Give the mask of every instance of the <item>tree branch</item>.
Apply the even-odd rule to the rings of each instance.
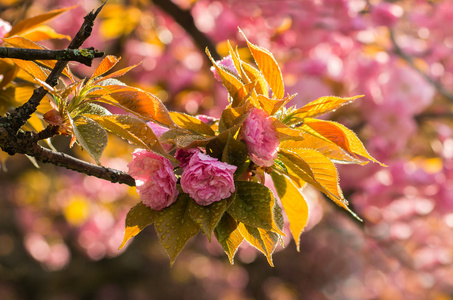
[[[170,0],[153,0],[153,3],[166,13],[172,17],[192,38],[197,47],[201,50],[202,53],[205,53],[206,46],[209,49],[214,60],[220,60],[221,56],[217,52],[214,43],[203,33],[196,27],[193,17],[189,11],[182,9]]]
[[[70,49],[58,50],[36,49],[17,48],[5,47],[0,47],[0,58],[15,58],[23,60],[54,60],[71,61],[75,61],[83,64],[89,66],[91,66],[93,59],[101,57],[104,55],[104,52],[100,52],[92,47],[84,49]]]
[[[30,99],[23,105],[17,108],[9,115],[0,118],[0,125],[8,131],[10,135],[14,135],[27,121],[36,110],[40,102],[47,92],[44,88],[40,87],[35,89]],[[91,34],[95,19],[105,4],[104,2],[95,12],[92,11],[84,17],[85,20],[80,29],[68,47],[68,49],[78,49]],[[56,86],[59,77],[69,61],[59,60],[47,78],[46,83],[53,87]]]
[[[429,83],[437,90],[437,92],[443,96],[450,101],[453,101],[453,94],[447,91],[442,85],[442,84],[432,78],[416,66],[412,57],[405,53],[398,44],[395,37],[393,30],[389,27],[390,39],[391,41],[394,49],[394,53],[400,57],[404,60],[415,70]]]
[[[3,150],[11,155],[13,155],[17,153],[29,155],[44,163],[49,163],[88,175],[93,176],[116,183],[126,184],[130,186],[135,186],[135,180],[129,175],[121,171],[105,167],[98,166],[73,157],[63,153],[52,151],[37,144],[36,141],[38,134],[34,134],[30,132],[19,132],[14,140],[10,139],[7,133],[5,135],[5,129],[0,127],[0,145],[2,145]]]

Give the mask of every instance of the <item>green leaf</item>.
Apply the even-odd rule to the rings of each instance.
[[[100,160],[102,153],[106,146],[108,141],[106,132],[98,123],[91,119],[84,116],[78,118],[73,120],[70,116],[69,118],[72,126],[72,128],[77,141],[87,152],[94,159],[98,165],[101,165]]]
[[[86,115],[106,116],[111,115],[110,111],[106,108],[100,105],[94,103],[88,102],[83,102],[77,109],[76,115],[83,115],[88,114]],[[73,113],[70,114],[73,115]]]
[[[265,230],[261,228],[257,228],[243,224],[244,223],[239,223],[238,228],[240,233],[246,240],[248,242],[254,247],[264,254],[267,258],[268,262],[271,266],[275,266],[273,264],[272,255],[276,247],[279,240],[279,236],[274,232]]]
[[[211,240],[211,236],[214,229],[217,225],[228,207],[235,197],[235,194],[232,194],[229,198],[213,203],[207,206],[201,206],[197,204],[194,200],[190,200],[189,205],[189,212],[191,219],[198,224],[202,231],[207,237],[210,242]]]
[[[228,138],[227,142],[223,150],[221,161],[233,165],[238,166],[242,166],[248,158],[248,151],[246,145],[242,142],[236,139],[230,134]]]
[[[139,119],[126,115],[115,115],[103,116],[89,115],[89,117],[99,123],[103,128],[145,149],[151,150],[176,162],[174,157],[166,153],[165,149],[162,146],[152,130],[146,123]]]
[[[210,136],[214,136],[215,132],[211,129],[211,127],[203,122],[196,118],[183,113],[175,112],[170,112],[170,115],[173,121],[179,126],[183,128],[187,129],[196,133]]]
[[[296,187],[289,178],[274,172],[271,175],[276,190],[287,216],[290,226],[290,230],[296,243],[297,251],[300,251],[300,236],[308,222],[309,214],[309,208],[307,203],[300,191]]]
[[[184,247],[188,240],[197,234],[200,228],[194,220],[190,217],[189,204],[191,200],[188,194],[180,193],[175,203],[165,209],[158,211],[154,222],[155,228],[161,244],[167,253],[170,259],[170,263],[172,266],[178,255]]]
[[[275,199],[272,192],[268,188],[261,184],[247,181],[236,181],[236,198],[228,209],[229,214],[238,221],[246,225],[258,228],[262,228],[267,231],[271,230],[280,234],[283,235],[285,234],[275,225],[273,212]]]
[[[224,213],[218,224],[215,229],[214,232],[216,238],[223,248],[225,252],[228,256],[231,264],[235,263],[234,262],[234,257],[237,250],[244,238],[240,233],[237,227],[237,223],[235,219],[231,217],[228,213]]]
[[[153,223],[157,212],[148,207],[141,202],[131,208],[126,217],[125,224],[125,232],[123,241],[119,248],[119,249],[123,248],[128,240],[135,236],[145,228]]]

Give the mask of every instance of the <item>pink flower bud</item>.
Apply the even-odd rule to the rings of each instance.
[[[188,149],[177,149],[176,154],[175,152],[175,157],[180,163],[181,168],[185,168],[188,165],[191,158],[194,154],[199,152],[201,151],[197,148],[192,148]]]
[[[201,152],[194,153],[183,173],[181,179],[181,186],[184,192],[189,194],[199,205],[206,206],[229,197],[235,190],[233,175],[237,167],[220,161]]]
[[[5,36],[6,34],[11,31],[12,27],[10,23],[1,19],[0,20],[0,38],[6,37]]]
[[[128,165],[129,173],[136,181],[136,187],[142,201],[145,205],[155,210],[160,210],[173,204],[176,200],[179,191],[176,188],[176,178],[173,172],[173,167],[171,163],[168,159],[146,150],[138,149],[133,152],[133,159]]]
[[[279,145],[279,142],[276,130],[267,112],[264,111],[257,108],[254,108],[243,124],[242,131],[242,138],[245,142],[251,159],[256,165],[269,167],[273,165],[276,158]]]
[[[238,75],[238,73],[234,65],[231,55],[227,55],[229,56],[223,58],[223,59],[215,62],[226,69],[231,72]],[[221,82],[221,78],[219,76],[215,67],[214,66],[209,69],[213,72],[213,73],[216,79],[220,82]]]

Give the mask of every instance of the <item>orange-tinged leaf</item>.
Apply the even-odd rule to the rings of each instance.
[[[139,119],[126,115],[109,115],[105,116],[87,115],[90,119],[92,119],[101,125],[105,129],[143,148],[150,150],[175,161],[174,156],[168,155],[151,129],[146,123]]]
[[[279,174],[274,171],[271,175],[275,187],[287,216],[290,226],[290,230],[296,243],[297,251],[300,251],[300,236],[308,222],[309,214],[309,209],[308,204],[299,190],[288,177]]]
[[[283,77],[280,68],[277,63],[271,52],[263,48],[253,44],[249,42],[243,33],[244,38],[245,38],[250,51],[257,65],[267,82],[269,86],[273,92],[273,98],[280,99],[284,98],[284,88]]]
[[[274,216],[273,212],[275,201],[273,194],[267,187],[258,183],[246,181],[236,181],[236,197],[235,199],[228,209],[228,213],[239,222],[241,222],[249,226],[265,229],[267,231],[273,231],[281,235],[285,235],[276,225],[274,221]]]
[[[65,39],[70,40],[71,38],[70,36],[58,33],[52,28],[50,26],[44,25],[40,25],[38,26],[33,28],[23,33],[22,36],[23,37],[32,41],[40,41],[50,39]]]
[[[156,231],[160,242],[169,256],[171,266],[175,262],[176,258],[187,242],[190,239],[197,234],[200,229],[196,222],[194,222],[190,216],[189,209],[188,210],[189,201],[192,201],[188,195],[181,193],[175,203],[168,207],[158,211],[154,222]]]
[[[49,12],[26,19],[19,22],[12,27],[11,31],[6,34],[5,37],[10,37],[16,35],[20,35],[31,29],[35,27],[56,17],[62,13],[72,9],[79,5],[73,6],[59,9],[53,10]]]
[[[299,130],[291,128],[286,125],[280,121],[276,119],[273,119],[273,126],[275,127],[277,134],[278,138],[280,142],[288,140],[293,141],[300,141],[304,140],[304,133]]]
[[[284,99],[270,99],[267,97],[263,95],[258,95],[258,101],[260,104],[262,109],[267,112],[270,114],[268,115],[274,115],[278,110],[295,97],[295,95],[288,96]]]
[[[266,97],[270,96],[269,95],[269,88],[267,83],[265,79],[259,70],[258,70],[249,64],[245,63],[246,62],[241,61],[241,65],[245,75],[248,79],[251,82],[255,82],[257,83],[255,89],[257,95],[262,95]]]
[[[3,90],[11,81],[15,79],[20,69],[16,65],[12,63],[10,59],[0,59],[0,72],[3,76],[3,77],[0,83],[0,89]]]
[[[103,98],[119,104],[124,108],[147,120],[153,120],[157,122],[170,127],[174,127],[176,126],[171,117],[166,107],[157,97],[150,93],[137,88],[119,85],[108,85],[104,90],[98,91],[94,91],[91,96],[98,94]],[[109,94],[105,94],[105,90],[109,90]]]
[[[347,128],[343,125],[339,123],[331,121],[327,121],[309,118],[305,118],[303,123],[310,127],[321,135],[334,143],[349,153],[353,157],[362,162],[362,164],[366,164],[367,162],[361,160],[357,155],[364,157],[383,166],[386,166],[372,157],[367,151],[360,140],[353,131]]]
[[[238,227],[240,233],[245,239],[248,242],[254,247],[265,255],[268,261],[269,265],[273,267],[273,262],[272,255],[277,245],[279,240],[279,236],[275,232],[267,231],[263,229],[249,226],[239,222]]]
[[[115,78],[122,76],[128,72],[132,69],[138,66],[141,63],[134,65],[122,69],[114,72],[103,77],[95,81],[93,84],[97,84],[105,80]]]
[[[195,201],[191,200],[189,203],[189,213],[192,220],[196,222],[201,229],[203,233],[207,236],[208,240],[211,241],[211,236],[214,229],[218,224],[224,213],[228,207],[232,200],[234,200],[235,195],[234,194],[227,199],[224,199],[220,201],[212,203],[211,205],[206,206],[202,206],[198,205]]]
[[[350,155],[344,150],[332,142],[322,138],[316,136],[311,134],[303,134],[304,140],[300,141],[288,140],[281,141],[279,147],[281,149],[293,150],[294,149],[312,149],[317,151],[335,162],[342,163],[349,163],[360,164],[364,162],[355,158]]]
[[[240,233],[237,227],[237,223],[235,219],[231,217],[228,213],[225,213],[219,222],[214,231],[216,238],[223,248],[225,252],[228,256],[231,264],[235,263],[234,262],[234,257],[237,250],[244,238]]]
[[[238,103],[239,106],[242,99],[247,96],[248,92],[244,89],[244,84],[238,76],[217,63],[212,57],[208,49],[206,49],[206,53],[211,61],[216,70],[218,75],[222,81],[223,84],[232,98],[234,103]]]
[[[111,55],[107,55],[101,62],[98,66],[93,74],[90,79],[92,79],[100,76],[104,74],[114,67],[118,62],[121,59]]]
[[[249,79],[243,76],[246,74],[243,74],[241,66],[241,62],[239,57],[237,54],[237,53],[232,47],[229,41],[228,41],[227,45],[228,47],[229,53],[233,61],[235,67],[239,74],[239,75],[244,82],[251,82],[247,80]]]
[[[40,67],[34,62],[32,61],[28,61],[17,59],[11,59],[17,66],[29,74],[32,78],[42,80],[40,81],[45,82],[50,72],[46,71]],[[41,84],[38,80],[37,83]]]
[[[346,98],[331,96],[327,96],[321,97],[315,100],[296,110],[293,116],[301,119],[305,118],[310,117],[312,118],[335,110],[342,106],[353,102],[355,99],[363,97],[363,95],[360,95]]]
[[[222,132],[229,129],[241,124],[244,122],[253,107],[248,105],[243,105],[243,106],[232,108],[227,108],[222,111],[222,115],[219,121],[219,131]]]
[[[214,136],[215,132],[211,129],[211,127],[200,120],[196,118],[186,114],[177,112],[170,112],[170,115],[172,119],[175,123],[176,124],[181,127],[197,133],[210,136]]]
[[[131,208],[126,217],[125,224],[125,231],[123,240],[119,248],[120,249],[124,247],[128,240],[135,236],[145,228],[153,223],[157,212],[148,207],[141,202]]]

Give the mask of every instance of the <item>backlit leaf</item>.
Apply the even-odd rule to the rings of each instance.
[[[216,238],[223,248],[225,252],[228,256],[231,264],[235,263],[234,262],[234,257],[237,250],[244,238],[240,233],[237,227],[237,223],[235,219],[231,217],[228,213],[225,213],[219,222],[214,231]]]
[[[248,105],[243,105],[243,106],[232,108],[227,108],[222,111],[222,113],[221,117],[219,121],[219,131],[222,132],[227,130],[235,126],[242,124],[245,120],[253,107]]]
[[[361,159],[357,155],[364,157],[383,166],[386,166],[372,157],[367,151],[360,140],[353,131],[347,128],[343,125],[336,122],[331,121],[327,121],[309,118],[305,118],[303,123],[310,127],[314,130],[346,151],[352,156],[361,162]],[[368,162],[362,161],[362,164],[366,164]]]
[[[223,150],[221,161],[233,165],[238,166],[238,167],[244,164],[248,157],[248,151],[246,145],[242,142],[236,139],[230,134],[228,138],[227,142]]]
[[[363,97],[363,95],[360,95],[352,97],[344,98],[332,96],[325,96],[317,99],[296,110],[293,116],[301,119],[310,117],[312,118],[335,110],[344,105],[351,103],[358,98]]]
[[[248,46],[257,65],[267,82],[273,92],[273,98],[280,99],[284,98],[284,88],[283,77],[281,73],[280,69],[276,61],[271,52],[266,49],[250,43],[244,35],[245,40],[246,39]]]
[[[126,217],[125,224],[125,229],[124,238],[119,248],[119,249],[123,248],[128,240],[135,236],[145,228],[153,223],[157,212],[148,207],[141,202],[131,208]]]
[[[40,41],[50,39],[65,39],[70,40],[71,38],[70,36],[58,33],[52,28],[50,26],[44,25],[39,25],[28,30],[22,34],[22,38],[23,37],[32,41]]]
[[[104,74],[114,67],[118,62],[120,59],[112,55],[107,55],[101,62],[98,66],[93,74],[90,79],[93,79],[100,76]]]
[[[53,10],[49,12],[33,17],[20,21],[12,27],[11,31],[10,31],[4,36],[6,37],[10,37],[16,35],[20,35],[29,30],[37,26],[54,18],[62,13],[77,7],[78,6],[73,6],[69,7]]]
[[[170,127],[176,126],[172,120],[170,114],[165,106],[157,97],[150,93],[136,88],[120,85],[110,85],[105,88],[110,92],[106,95],[104,91],[95,91],[90,93],[92,97],[96,97],[97,94],[104,99],[112,101],[109,103],[118,103],[120,107],[124,108],[129,111],[134,113],[147,120],[153,120]]]
[[[224,199],[220,201],[211,204],[207,206],[200,206],[194,200],[189,201],[189,213],[192,220],[196,222],[201,229],[203,233],[207,236],[208,240],[211,241],[211,236],[214,229],[218,224],[224,213],[228,207],[231,202],[235,199],[235,194],[232,194],[228,199]]]
[[[257,94],[258,95],[262,95],[266,97],[270,96],[269,95],[269,87],[265,79],[259,70],[249,64],[246,63],[241,61],[241,65],[245,75],[251,83],[252,82],[256,82],[255,90]]]
[[[277,136],[280,142],[288,140],[293,141],[300,141],[304,140],[304,133],[299,130],[291,128],[280,121],[276,119],[273,119],[273,126],[275,127],[277,134]]]
[[[244,223],[239,223],[238,228],[241,235],[253,246],[258,250],[262,252],[266,257],[270,265],[274,266],[273,264],[272,255],[276,247],[279,240],[279,236],[274,232],[265,230],[261,228],[257,228],[243,224]]]
[[[128,115],[118,115],[100,116],[90,115],[89,117],[99,123],[102,127],[115,134],[137,145],[141,148],[151,150],[173,160],[175,160],[173,156],[168,155],[159,142],[151,128],[143,121]]]
[[[74,134],[79,145],[83,147],[91,157],[93,157],[97,164],[101,166],[100,159],[102,153],[106,146],[108,141],[106,132],[98,123],[91,119],[83,116],[74,120],[71,118],[69,118],[71,123]]]
[[[218,75],[222,81],[222,83],[225,87],[235,103],[241,103],[241,100],[248,94],[244,87],[244,84],[238,76],[214,61],[208,49],[206,49],[206,53],[211,61],[216,70]]]
[[[297,251],[300,251],[300,236],[308,221],[309,215],[309,208],[307,203],[300,191],[291,181],[289,178],[274,172],[271,174],[274,185],[284,209],[290,225],[290,230],[296,243]]]
[[[176,258],[189,239],[196,235],[200,229],[196,222],[190,217],[189,206],[189,201],[192,201],[187,194],[180,193],[175,203],[170,206],[159,211],[157,213],[154,224],[160,242],[169,256],[171,266],[174,263]]]
[[[258,95],[258,102],[260,103],[261,107],[264,111],[268,112],[269,115],[273,115],[282,107],[287,103],[294,98],[295,95],[293,95],[289,96],[284,99],[270,99],[267,97],[263,95]]]
[[[119,70],[111,73],[95,81],[93,84],[99,84],[102,82],[122,76],[131,70],[139,65],[140,64],[136,64]],[[114,85],[112,84],[107,84],[110,85]]]
[[[172,119],[175,123],[176,124],[181,127],[195,132],[199,134],[202,134],[210,136],[214,136],[215,132],[211,129],[211,127],[200,120],[196,118],[183,113],[175,112],[170,112],[170,115]]]
[[[243,223],[249,226],[265,229],[267,231],[271,230],[284,236],[284,234],[275,224],[273,218],[273,211],[275,199],[272,192],[266,187],[258,183],[246,181],[236,181],[236,198],[228,209],[228,213],[239,222]]]
[[[37,83],[45,82],[50,72],[46,71],[40,67],[34,62],[32,61],[28,61],[17,59],[11,59],[17,66],[26,72],[35,79],[35,78],[41,81],[41,82],[37,81]]]

